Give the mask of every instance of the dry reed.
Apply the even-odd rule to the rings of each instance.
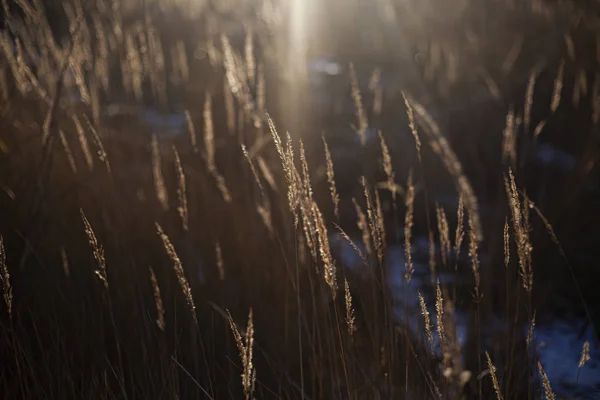
[[[189,110],[186,109],[185,112],[188,134],[190,139],[190,143],[194,152],[198,152],[197,142],[196,131]]]
[[[378,260],[381,263],[383,259],[384,247],[384,239],[383,234],[384,232],[382,222],[379,221],[378,212],[375,205],[374,206],[364,175],[361,179],[366,202],[367,210],[369,233],[372,239]]]
[[[402,93],[403,98],[406,108],[407,115],[409,124],[409,127],[415,141],[415,148],[420,161],[421,158],[421,144],[416,125],[414,116],[414,112],[412,107],[408,99],[404,93]]]
[[[173,149],[175,158],[175,168],[177,176],[178,187],[177,188],[177,192],[179,204],[177,209],[179,217],[180,217],[183,229],[186,231],[188,230],[189,221],[187,200],[186,189],[186,180],[185,176],[179,155],[174,145]]]
[[[405,264],[405,276],[409,284],[410,284],[414,270],[412,261],[411,246],[412,231],[414,215],[414,202],[415,192],[412,180],[412,173],[409,173],[407,184],[406,197],[405,203],[406,209],[404,229]]]
[[[252,399],[254,393],[256,381],[256,371],[253,364],[254,331],[252,308],[251,310],[250,308],[247,327],[243,338],[229,311],[227,311],[230,327],[234,336],[242,361],[243,366],[242,383],[246,400]]]
[[[505,178],[505,187],[511,211],[513,223],[514,236],[517,247],[517,252],[520,268],[520,272],[525,290],[529,293],[532,289],[533,281],[532,261],[531,258],[532,248],[529,237],[528,210],[527,200],[522,208],[514,177],[512,170],[509,169],[509,178]]]
[[[93,251],[93,254],[97,264],[97,267],[94,272],[97,277],[101,280],[105,288],[108,289],[108,284],[106,264],[105,260],[104,251],[103,247],[99,243],[93,230],[91,225],[87,219],[83,211],[84,210],[80,210],[81,217],[84,224],[85,232],[88,239],[89,244]]]
[[[436,204],[436,216],[438,229],[440,240],[442,259],[443,264],[446,266],[450,256],[451,245],[449,233],[449,227],[446,215],[444,209]]]
[[[529,349],[533,341],[535,330],[536,320],[535,322],[536,316],[536,311],[534,310],[532,317],[529,324],[528,333],[526,338],[526,342]]]
[[[533,104],[533,99],[535,90],[535,86],[538,73],[538,69],[535,68],[531,70],[529,77],[525,96],[524,111],[524,122],[525,132],[528,133],[531,125],[531,116]]]
[[[541,377],[544,390],[545,394],[546,400],[554,400],[557,398],[556,397],[551,387],[550,382],[545,371],[544,370],[540,362],[538,360],[538,369]]]
[[[196,308],[192,294],[191,288],[185,274],[183,267],[174,247],[169,238],[164,232],[161,226],[157,223],[155,223],[158,235],[162,242],[166,252],[172,262],[175,273],[194,320],[197,325]]]
[[[508,267],[510,260],[510,234],[509,230],[508,219],[506,218],[505,220],[503,237],[504,241],[504,262],[506,267]]]
[[[434,341],[433,343],[433,335],[431,321],[429,312],[427,309],[425,301],[423,297],[419,291],[418,292],[419,304],[424,321],[426,336],[430,347],[433,352]]]
[[[161,295],[160,289],[156,276],[152,267],[149,267],[150,277],[152,285],[154,299],[155,301],[155,305],[157,316],[156,322],[159,329],[163,331],[165,330],[165,320],[164,318],[165,312]]]
[[[550,109],[552,113],[556,112],[560,104],[563,85],[564,72],[565,62],[566,61],[562,60],[559,66],[556,78],[555,78],[552,96],[551,102]]]
[[[486,356],[488,368],[492,379],[492,381],[496,395],[497,400],[503,400],[503,395],[502,397],[500,386],[497,377],[496,372],[496,368],[493,364],[490,356],[488,352],[486,350]]]
[[[354,104],[357,122],[358,125],[355,129],[359,136],[362,147],[366,145],[366,133],[368,128],[368,124],[367,115],[363,105],[362,96],[360,90],[356,73],[352,62],[349,66],[350,79],[351,83],[351,91],[352,97]]]
[[[480,270],[479,251],[479,241],[474,231],[472,219],[470,214],[468,215],[469,229],[469,255],[471,259],[471,263],[475,284],[475,293],[476,299],[480,299],[481,295],[480,290]]]
[[[585,341],[583,345],[582,350],[581,356],[578,364],[578,368],[580,369],[591,359],[589,353],[589,341]]]
[[[516,164],[517,156],[516,148],[517,140],[516,121],[514,111],[512,106],[511,106],[506,116],[505,128],[503,132],[502,157],[503,161],[508,161],[510,165],[514,168]]]
[[[345,278],[344,282],[345,284],[345,301],[346,315],[345,319],[350,337],[353,338],[356,329],[355,322],[355,314],[352,303],[352,297],[349,286],[348,282]]]
[[[92,154],[90,150],[89,144],[82,126],[78,118],[73,114],[72,119],[76,129],[77,135],[82,152],[87,165],[90,170],[93,169],[94,164]]]
[[[438,280],[436,284],[436,299],[435,306],[436,310],[437,326],[437,331],[440,341],[440,345],[443,353],[447,343],[445,332],[444,309],[444,304],[443,297],[440,285]]]
[[[205,151],[206,163],[209,170],[216,170],[215,159],[214,131],[212,115],[212,103],[211,96],[208,92],[205,94],[204,109],[203,107],[204,129],[204,139]]]
[[[393,170],[392,162],[388,147],[386,143],[383,135],[381,131],[378,131],[382,153],[383,161],[382,163],[387,180],[386,181],[386,185],[392,193],[392,199],[395,205],[397,192],[395,189],[396,188],[395,181],[395,174]]]
[[[326,140],[323,134],[322,139],[323,142],[326,160],[326,171],[327,179],[329,186],[330,193],[333,205],[334,205],[334,213],[335,217],[339,219],[339,196],[336,188],[334,170],[330,152]]]
[[[1,269],[0,276],[3,288],[3,293],[4,301],[8,311],[10,317],[12,315],[12,303],[13,295],[11,282],[9,273],[6,261],[6,254],[3,242],[2,236],[0,236],[0,267]]]
[[[68,162],[71,169],[74,174],[78,173],[77,172],[77,168],[75,160],[65,134],[63,130],[59,130],[59,137]]]
[[[372,255],[371,239],[371,235],[370,235],[366,216],[357,202],[355,198],[351,198],[354,205],[357,216],[357,226],[361,233],[362,237],[362,241],[366,251],[367,255]]]
[[[332,293],[332,297],[335,301],[337,291],[336,270],[335,264],[330,251],[330,246],[326,227],[321,213],[316,203],[312,202],[312,211],[314,218],[314,224],[315,224],[318,241],[319,254],[320,254],[323,265],[323,271],[326,284],[330,287]]]
[[[219,241],[215,241],[215,251],[216,263],[219,275],[219,276],[220,281],[225,279],[225,273],[224,264],[221,247]]]
[[[164,179],[162,172],[161,152],[158,141],[156,135],[152,135],[151,148],[152,146],[152,156],[153,178],[155,189],[156,196],[164,212],[169,209],[169,202],[167,189],[165,184]]]

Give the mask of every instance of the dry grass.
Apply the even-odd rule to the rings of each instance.
[[[526,398],[543,390],[548,400],[557,397],[535,351],[536,309],[541,313],[554,271],[533,275],[537,265],[546,264],[543,229],[567,263],[581,300],[585,298],[563,247],[582,241],[578,236],[561,243],[564,222],[551,213],[555,186],[546,195],[542,173],[539,185],[531,157],[539,142],[556,138],[563,112],[572,106],[595,122],[600,118],[600,81],[579,64],[581,40],[574,30],[559,36],[563,52],[548,61],[559,69],[551,76],[529,57],[531,37],[519,32],[508,41],[491,41],[501,55],[494,68],[485,68],[484,55],[471,53],[492,46],[483,33],[465,32],[469,46],[457,45],[434,15],[426,33],[409,23],[407,39],[419,52],[416,72],[425,74],[425,89],[442,107],[442,115],[424,100],[406,67],[397,75],[376,57],[355,55],[356,63],[341,71],[345,95],[330,111],[311,104],[317,89],[287,70],[289,11],[270,1],[186,4],[164,0],[144,2],[68,2],[57,12],[66,30],[59,34],[40,0],[3,3],[7,23],[0,35],[1,120],[8,128],[0,134],[0,204],[4,225],[0,229],[0,268],[8,319],[0,325],[5,363],[0,370],[4,398],[402,398]],[[477,108],[457,117],[447,112],[473,80],[512,107],[483,117],[485,127],[478,126]],[[137,117],[149,108],[181,110],[182,135],[170,136],[177,128],[151,125]],[[587,154],[568,186],[570,209],[576,209],[577,193],[594,176],[597,154]],[[538,4],[529,11],[535,24],[554,16],[547,6]],[[459,314],[469,317],[467,340],[458,344]],[[584,342],[578,369],[590,368],[591,342]],[[91,269],[82,268],[90,263],[105,288],[90,290]],[[485,323],[500,317],[508,329],[500,335]],[[413,332],[407,321],[421,313],[424,332]],[[496,5],[500,21],[514,17],[514,10]],[[403,25],[409,13],[396,12],[385,14]],[[350,144],[348,125],[358,134],[359,145]],[[244,330],[232,318],[249,313]],[[365,69],[371,75],[368,90],[361,91]],[[339,35],[320,35],[331,47]],[[503,86],[514,73],[518,89]],[[439,15],[463,15],[456,6]],[[405,276],[398,276],[396,262],[405,263]],[[378,132],[378,143],[370,143],[370,131]],[[344,252],[349,247],[358,255],[358,262]],[[518,262],[511,262],[511,237]],[[396,277],[405,291],[396,296]],[[353,105],[353,116],[343,110],[346,103]],[[537,373],[541,382],[523,380]],[[389,80],[406,72],[406,80]],[[407,177],[405,189],[395,181]],[[495,366],[485,348],[493,349]],[[111,264],[109,288],[106,259]],[[433,341],[438,334],[440,354]]]

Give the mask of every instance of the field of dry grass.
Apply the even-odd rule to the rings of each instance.
[[[412,2],[386,0],[341,2],[255,1],[109,0],[3,1],[0,37],[0,270],[3,304],[0,314],[0,397],[8,399],[222,399],[226,398],[345,399],[591,399],[600,397],[599,341],[600,311],[598,253],[600,70],[599,13],[585,2],[532,0]]]

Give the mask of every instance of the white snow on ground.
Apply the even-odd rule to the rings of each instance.
[[[575,397],[579,399],[600,399],[600,349],[595,342],[591,325],[580,335],[584,325],[582,320],[568,321],[555,319],[552,323],[536,327],[535,337],[536,351],[540,361],[550,381],[553,390],[559,395]],[[578,365],[585,340],[589,341],[590,349],[590,360],[579,370]]]
[[[537,355],[551,383],[553,391],[559,396],[581,399],[600,399],[600,350],[595,341],[591,325],[584,329],[583,320],[564,321],[558,319],[550,323],[537,325],[534,337]],[[419,305],[417,292],[420,290],[425,297],[423,288],[431,284],[428,266],[420,264],[413,265],[415,270],[410,284],[406,283],[404,248],[400,246],[390,246],[386,253],[390,283],[394,297],[395,313],[399,321],[408,319],[409,325],[414,334],[422,337],[424,333],[423,319]],[[363,267],[362,261],[351,246],[338,234],[333,234],[331,240],[333,250],[342,250],[337,256],[346,268],[359,272]],[[468,331],[468,315],[456,311],[455,316],[458,340],[462,346],[465,342]],[[578,366],[583,345],[586,340],[590,343],[590,360],[580,370]],[[425,298],[434,329],[436,322],[434,305],[435,299]],[[439,276],[440,284],[454,282],[457,277],[448,274]],[[439,356],[439,339],[434,334],[434,350]],[[363,252],[364,249],[359,240],[354,241]],[[415,240],[416,244],[424,244],[419,240]],[[522,334],[527,335],[527,326]],[[497,321],[499,328],[502,321]]]

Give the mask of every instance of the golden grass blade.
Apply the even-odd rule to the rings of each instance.
[[[421,142],[418,133],[415,121],[413,109],[409,101],[404,93],[402,93],[405,105],[409,123],[409,127],[415,141],[415,146],[419,160],[421,159]]]
[[[182,265],[178,255],[168,236],[164,232],[161,226],[157,222],[156,225],[157,233],[162,242],[167,254],[173,263],[174,270],[179,283],[196,325],[198,323],[196,313],[196,308],[192,294],[191,288],[187,279]]]
[[[256,74],[256,64],[254,56],[254,47],[253,34],[252,30],[249,26],[246,30],[245,45],[244,49],[245,53],[246,74],[248,78],[250,85],[254,85]]]
[[[61,259],[63,270],[64,273],[67,278],[70,277],[70,270],[68,258],[66,251],[63,245],[60,248]]]
[[[198,150],[197,144],[197,140],[195,128],[189,110],[185,109],[185,114],[188,132],[190,140],[190,143],[194,152],[197,152]]]
[[[325,282],[330,287],[332,294],[332,298],[335,300],[337,292],[337,286],[336,267],[330,251],[330,246],[326,227],[321,213],[316,203],[313,200],[312,207],[312,211],[316,228],[319,247],[319,252],[323,265]]]
[[[13,296],[12,287],[11,283],[10,276],[6,262],[6,254],[3,242],[2,236],[0,236],[0,267],[1,269],[0,276],[3,288],[3,293],[4,301],[8,311],[10,317],[12,317],[12,302]]]
[[[177,210],[182,223],[182,227],[186,232],[188,229],[189,221],[187,200],[186,187],[186,180],[185,176],[179,155],[174,145],[173,148],[175,159],[175,167],[177,176],[177,180],[178,184],[177,191],[179,204]]]
[[[345,278],[345,294],[346,320],[348,331],[351,338],[353,338],[356,329],[355,322],[355,313],[352,304],[352,298],[348,282]]]
[[[164,211],[168,210],[169,206],[169,201],[167,189],[164,180],[162,172],[161,152],[159,145],[158,140],[155,134],[152,137],[151,145],[152,149],[152,155],[153,177],[156,195],[160,205]]]
[[[503,236],[504,240],[504,262],[506,267],[508,267],[510,260],[510,236],[509,229],[508,220],[506,217],[504,227],[504,232]]]
[[[244,156],[248,162],[249,165],[255,181],[257,184],[260,190],[262,195],[264,196],[265,194],[263,186],[257,171],[249,155],[245,145],[243,143],[241,146],[242,152]]]
[[[362,235],[362,241],[366,251],[367,255],[372,255],[371,239],[371,235],[370,235],[366,216],[357,202],[355,198],[351,198],[354,205],[357,216],[357,226],[360,231]]]
[[[405,206],[406,206],[406,210],[404,228],[405,244],[404,242],[406,267],[405,276],[409,284],[410,284],[414,270],[412,259],[411,245],[412,237],[412,231],[414,220],[414,205],[415,191],[412,179],[412,172],[410,172],[408,177],[407,186]]]
[[[235,110],[235,103],[234,98],[231,87],[230,87],[227,79],[224,79],[224,90],[223,88],[225,107],[227,128],[230,135],[234,134],[236,129]]]
[[[502,159],[504,162],[508,161],[509,165],[514,168],[516,164],[517,159],[517,155],[516,146],[517,142],[516,121],[514,111],[512,106],[511,106],[506,116],[505,128],[503,132],[502,155]]]
[[[492,379],[492,381],[496,395],[497,400],[503,400],[503,395],[502,397],[500,386],[497,377],[496,373],[496,369],[492,362],[491,358],[488,352],[486,350],[486,356],[488,368]]]
[[[433,335],[431,321],[429,312],[427,309],[425,301],[419,290],[418,292],[419,304],[424,321],[426,336],[431,350],[433,351],[434,345],[433,339]]]
[[[84,158],[89,169],[92,170],[94,165],[93,159],[89,144],[82,126],[80,122],[74,114],[72,119],[75,126],[79,142]]]
[[[525,132],[528,133],[531,125],[531,116],[533,104],[533,100],[535,89],[536,80],[538,75],[538,70],[539,69],[535,68],[531,70],[529,77],[526,91],[524,109],[524,122]]]
[[[265,179],[273,191],[276,192],[278,191],[278,187],[273,174],[270,168],[264,158],[258,155],[257,160],[258,166],[260,170],[262,175]]]
[[[554,82],[554,86],[553,90],[551,103],[550,108],[552,113],[556,112],[560,104],[563,85],[564,72],[565,62],[566,61],[562,60],[558,70],[556,78]]]
[[[99,243],[92,228],[83,211],[80,208],[80,212],[89,244],[93,251],[93,254],[97,264],[97,268],[94,272],[97,277],[102,281],[106,289],[108,289],[107,271],[103,247]]]
[[[164,318],[165,312],[161,295],[160,288],[159,288],[156,276],[152,267],[149,267],[150,277],[152,285],[155,302],[155,306],[157,314],[156,322],[159,329],[163,331],[165,330],[165,320]]]
[[[356,244],[342,228],[336,224],[334,224],[344,239],[350,244],[353,249],[358,255],[365,266],[369,266],[369,264],[367,260],[365,255]]]
[[[231,204],[232,200],[231,194],[224,178],[216,169],[211,169],[210,172],[215,181],[223,199],[226,203]]]
[[[68,162],[71,169],[74,174],[78,173],[77,172],[77,168],[75,160],[65,134],[63,130],[59,130],[59,137]]]
[[[83,115],[84,120],[88,128],[92,134],[93,139],[97,149],[97,154],[100,161],[104,164],[106,168],[109,173],[111,172],[110,162],[109,162],[107,153],[102,141],[97,131],[94,127],[90,120],[88,119],[86,115]]]
[[[224,264],[221,247],[219,241],[216,241],[215,246],[215,252],[217,268],[219,273],[219,279],[224,281],[225,277],[225,273]]]
[[[327,179],[329,186],[332,202],[334,206],[334,214],[337,219],[339,219],[339,195],[338,195],[335,183],[335,178],[333,165],[329,148],[325,139],[324,135],[322,135],[322,141],[323,141],[326,160],[326,171]]]
[[[382,236],[382,227],[378,217],[378,213],[372,200],[370,195],[370,191],[368,188],[364,175],[361,180],[364,192],[366,202],[367,210],[369,232],[370,236],[373,240],[374,246],[379,263],[381,263],[383,259],[384,247],[384,239]]]
[[[551,387],[550,382],[540,362],[538,360],[538,369],[540,373],[545,394],[546,400],[554,400],[557,398],[556,397]]]
[[[533,341],[535,329],[536,321],[535,322],[536,316],[536,312],[534,309],[533,315],[530,321],[529,326],[528,333],[526,339],[528,349],[531,345]]]
[[[437,321],[437,331],[440,341],[442,352],[446,348],[447,342],[445,332],[444,307],[444,303],[441,288],[438,279],[436,286],[436,304],[435,302]]]
[[[451,245],[449,233],[449,226],[446,215],[444,209],[436,204],[436,216],[438,229],[440,240],[440,244],[442,252],[442,261],[444,265],[448,265],[447,264],[450,254]]]
[[[368,127],[368,122],[366,112],[363,105],[362,98],[355,70],[352,62],[349,67],[351,86],[351,90],[352,98],[354,103],[358,127],[356,130],[359,136],[362,147],[366,145],[366,134]]]
[[[474,232],[472,219],[469,213],[468,217],[469,227],[469,255],[471,259],[471,263],[475,284],[475,297],[478,301],[481,297],[480,288],[480,264],[478,250],[479,252],[479,240]]]
[[[532,249],[529,237],[528,210],[528,201],[526,200],[522,207],[514,176],[511,169],[509,169],[509,178],[505,178],[505,187],[512,216],[515,241],[517,246],[517,252],[520,268],[520,272],[525,290],[529,292],[532,290],[533,282],[532,259],[531,261]]]
[[[208,169],[211,170],[216,169],[215,160],[214,130],[212,115],[212,104],[211,95],[206,91],[203,111],[204,123],[204,140],[206,155],[206,161]]]

